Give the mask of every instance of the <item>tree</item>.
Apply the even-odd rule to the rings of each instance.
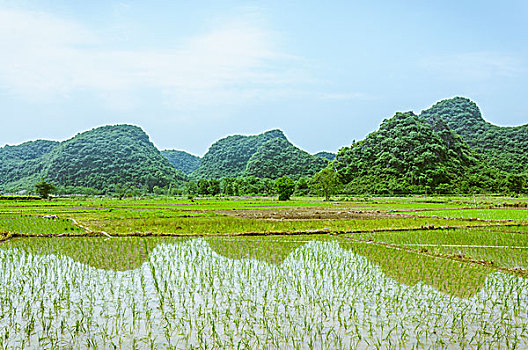
[[[519,194],[525,192],[525,187],[528,182],[527,180],[527,176],[524,174],[509,174],[506,176],[505,183],[506,181],[506,186],[509,191],[510,192]]]
[[[209,180],[205,179],[200,179],[197,184],[197,190],[198,194],[203,195],[209,195]]]
[[[335,193],[338,188],[339,184],[337,173],[333,169],[329,168],[325,168],[319,172],[314,175],[312,182],[314,189],[324,196],[326,201],[330,200],[330,196]]]
[[[152,190],[154,194],[158,196],[163,195],[163,194],[167,192],[166,191],[165,189],[158,187],[160,186],[155,185]]]
[[[310,188],[309,183],[309,179],[305,177],[301,177],[296,183],[296,195],[304,196],[308,194]]]
[[[228,177],[229,178],[223,178],[221,181],[221,193],[224,195],[229,196],[238,195],[239,193],[238,185],[237,180],[236,178],[232,178]]]
[[[188,181],[190,182],[186,182],[183,187],[183,193],[190,197],[196,195],[198,188],[196,182],[192,181]]]
[[[130,187],[126,184],[117,184],[115,187],[115,192],[119,199],[122,200],[128,193],[130,189]]]
[[[290,178],[286,176],[280,178],[275,181],[275,186],[279,195],[279,200],[283,201],[288,200],[289,200],[295,189],[295,182]]]
[[[208,192],[209,194],[214,196],[219,195],[221,191],[220,182],[220,181],[215,179],[211,179],[210,181],[209,179]]]
[[[44,179],[41,179],[41,181],[35,184],[36,191],[39,196],[44,199],[48,199],[50,194],[55,190],[55,186],[52,184],[44,181]]]

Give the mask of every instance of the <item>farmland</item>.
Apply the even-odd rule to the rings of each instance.
[[[521,348],[528,346],[528,211],[526,198],[488,197],[411,197],[403,198],[348,198],[327,202],[314,198],[300,198],[282,203],[271,198],[123,199],[90,198],[43,201],[0,201],[0,229],[3,241],[0,246],[0,343],[3,348],[156,348],[400,348],[404,347]]]

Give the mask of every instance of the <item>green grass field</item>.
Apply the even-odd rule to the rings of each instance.
[[[528,222],[528,209],[512,209],[494,208],[492,209],[469,209],[447,210],[423,211],[418,212],[421,215],[426,215],[442,217],[464,218],[465,219],[472,218],[484,220],[507,220],[524,222]]]
[[[391,198],[379,198],[375,200],[350,199],[333,202],[324,202],[319,199],[299,199],[285,202],[264,198],[250,199],[198,199],[193,201],[185,199],[150,199],[138,200],[88,199],[84,200],[70,199],[47,201],[0,201],[0,216],[4,218],[4,222],[0,222],[0,230],[23,234],[39,233],[40,220],[35,219],[33,229],[26,216],[58,215],[61,219],[72,219],[93,231],[102,231],[118,234],[143,233],[164,234],[191,234],[284,233],[315,231],[340,232],[401,229],[414,229],[433,226],[438,227],[451,226],[455,227],[483,225],[467,219],[482,218],[494,220],[528,220],[527,210],[519,209],[462,209],[464,204],[460,199],[423,199],[423,203],[416,198]],[[256,211],[264,212],[276,210],[297,210],[300,208],[318,210],[337,210],[358,212],[369,211],[371,215],[364,216],[358,215],[352,219],[336,217],[329,220],[322,220],[314,215],[294,220],[275,218],[275,220],[256,220],[247,215],[232,216],[237,213],[247,214]],[[63,233],[67,232],[65,227],[54,225],[40,233]],[[407,213],[405,217],[394,215],[397,213]],[[432,208],[437,209],[432,211],[423,211]]]
[[[528,213],[524,198],[483,197],[348,198],[329,202],[316,198],[299,198],[285,203],[269,198],[128,199],[124,200],[100,198],[21,201],[0,201],[0,295],[0,348],[270,348],[446,348],[524,348],[528,346]]]

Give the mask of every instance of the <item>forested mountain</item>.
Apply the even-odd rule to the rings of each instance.
[[[457,189],[463,187],[462,180],[467,174],[469,169],[477,166],[477,161],[468,146],[439,119],[430,120],[430,123],[420,119],[410,111],[406,113],[397,113],[394,117],[384,120],[380,126],[379,130],[370,134],[363,140],[341,149],[337,155],[334,165],[343,183],[347,184],[349,191],[359,193],[363,192],[378,193],[419,193],[427,190],[444,192],[453,189]]]
[[[484,120],[481,114],[479,107],[472,101],[466,98],[460,97],[456,97],[438,102],[430,108],[421,112],[420,118],[426,120],[436,119],[440,118],[446,123],[448,127],[461,136],[467,144],[477,152],[490,165],[502,170],[515,173],[528,172],[528,124],[522,126],[512,127],[502,127],[494,125]]]
[[[277,138],[287,139],[281,130],[271,130],[261,134],[248,136],[236,135],[226,137],[215,142],[204,156],[198,169],[190,175],[195,178],[212,178],[235,177],[243,176],[248,162],[254,153],[265,143],[270,140]]]
[[[330,161],[334,160],[336,156],[336,154],[330,152],[324,151],[322,151],[315,154],[313,155],[316,157],[320,157],[325,158]]]
[[[148,136],[140,127],[129,125],[116,125],[99,127],[77,135],[73,138],[62,143],[51,152],[43,173],[45,178],[51,180],[60,185],[87,187],[98,189],[109,189],[112,185],[121,184],[136,188],[147,187],[150,191],[154,186],[165,187],[173,183],[182,183],[185,179],[185,175],[174,168],[169,162],[150,141]]]
[[[29,181],[31,185],[39,180],[39,176],[44,164],[44,159],[53,149],[59,145],[59,141],[37,140],[27,142],[14,146],[7,146],[0,148],[0,188],[4,188],[6,184],[11,183],[15,189],[21,189],[25,188],[24,184]]]
[[[59,141],[41,140],[36,140],[34,141],[30,141],[17,145],[13,146],[7,145],[1,148],[0,149],[0,155],[3,161],[12,160],[28,160],[35,159],[47,154],[54,148],[59,145]]]
[[[320,157],[316,157],[296,147],[284,138],[280,137],[268,141],[261,145],[257,151],[252,155],[247,164],[244,174],[246,176],[252,176],[275,179],[284,176],[289,176],[293,178],[298,178],[302,176],[311,176],[322,169],[328,164],[328,160]]]
[[[172,184],[181,185],[186,178],[184,174],[173,167],[169,162],[150,141],[148,136],[140,127],[128,125],[116,125],[96,128],[86,132],[81,133],[70,139],[54,146],[47,152],[42,151],[34,154],[42,154],[31,167],[31,171],[27,171],[22,177],[8,176],[2,187],[4,189],[31,189],[35,181],[42,177],[58,186],[64,187],[91,188],[106,191],[111,191],[119,187],[137,188],[150,191],[156,186],[161,187],[167,187]]]
[[[201,158],[197,156],[191,154],[184,151],[176,150],[162,150],[161,154],[168,159],[171,164],[177,169],[181,171],[186,174],[190,174],[191,173],[198,168],[201,162]]]
[[[370,134],[363,140],[343,148],[335,155],[329,152],[322,152],[312,155],[291,144],[281,130],[272,130],[252,136],[235,135],[223,138],[213,144],[203,158],[182,151],[168,150],[160,152],[141,128],[129,125],[104,126],[81,133],[64,142],[39,140],[0,148],[0,192],[13,192],[26,189],[33,190],[36,182],[43,178],[57,186],[65,193],[117,193],[121,195],[130,191],[164,193],[217,193],[219,187],[226,195],[243,194],[268,194],[274,191],[273,179],[288,176],[303,182],[298,188],[308,189],[309,177],[328,166],[337,171],[344,193],[402,194],[407,193],[473,193],[477,192],[528,193],[528,125],[513,127],[499,127],[485,121],[477,105],[467,98],[457,97],[438,102],[418,116],[411,112],[401,113],[383,121],[378,130]]]
[[[307,175],[312,175],[326,166],[327,160],[319,157],[315,157],[291,144],[281,130],[272,130],[261,134],[249,136],[237,135],[227,137],[218,141],[212,145],[202,159],[201,165],[191,176],[195,178],[233,178],[243,176],[252,176],[275,179],[282,176],[289,176],[296,178]]]

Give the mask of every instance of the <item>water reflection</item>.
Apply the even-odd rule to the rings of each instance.
[[[192,238],[157,236],[147,237],[124,237],[116,238],[82,237],[42,238],[17,238],[4,243],[0,247],[4,249],[12,248],[21,249],[32,254],[45,255],[58,255],[67,256],[80,263],[99,269],[122,271],[138,269],[146,262],[150,253],[160,244],[180,244]],[[288,239],[240,237],[234,238],[215,238],[207,238],[208,245],[218,254],[233,259],[255,259],[273,264],[281,264],[292,251],[307,242],[302,239]]]
[[[259,237],[215,238],[208,238],[207,241],[211,249],[218,254],[231,259],[254,259],[276,265],[280,265],[291,253],[294,250],[299,248],[306,243],[308,238],[302,236],[297,238],[271,237]]]
[[[330,239],[339,243],[341,247],[364,257],[381,268],[386,275],[403,284],[410,285],[424,283],[442,292],[461,297],[469,297],[482,289],[490,270],[484,267],[465,264],[445,259],[440,259],[378,245],[362,243],[353,243],[345,239],[334,238]],[[148,259],[149,254],[160,244],[180,244],[192,238],[158,237],[144,237],[103,238],[99,237],[30,238],[22,238],[9,241],[0,246],[4,249],[15,248],[39,255],[56,255],[67,256],[80,263],[99,269],[119,271],[138,270]],[[206,240],[210,248],[219,255],[232,259],[254,259],[279,266],[294,250],[298,249],[314,238],[309,236],[285,237],[273,237],[265,237],[207,238]],[[315,238],[329,240],[328,236]]]
[[[56,243],[52,240],[13,241],[0,249],[0,341],[0,345],[13,348],[28,347],[47,348],[60,347],[183,348],[349,348],[379,346],[402,348],[418,345],[440,347],[452,344],[457,347],[479,347],[487,348],[527,346],[528,316],[528,282],[523,279],[498,273],[490,273],[481,285],[481,277],[476,277],[478,291],[465,299],[439,290],[433,285],[452,272],[461,276],[472,272],[454,264],[435,265],[436,258],[424,263],[421,257],[397,254],[376,246],[333,241],[286,241],[285,248],[275,247],[272,239],[257,240],[195,239],[170,241],[146,238],[114,243],[98,237],[99,241],[85,240]],[[266,253],[264,248],[277,249],[272,260],[258,260]],[[127,258],[103,259],[111,252],[127,253]],[[439,276],[429,280],[432,286],[422,282],[433,272]],[[403,275],[409,284],[398,283],[395,279]],[[117,244],[107,251],[101,244]],[[135,266],[142,261],[138,268],[127,270],[122,268]],[[405,269],[416,272],[405,275]],[[96,266],[120,267],[104,269]]]
[[[124,271],[137,269],[141,267],[148,258],[149,254],[160,244],[166,244],[183,242],[184,239],[165,237],[131,237],[113,238],[91,237],[62,237],[60,238],[19,238],[8,241],[0,246],[2,249],[13,248],[20,249],[33,254],[66,256],[82,264],[99,269],[119,271]]]
[[[412,286],[422,283],[426,284],[444,293],[459,297],[469,297],[479,292],[483,287],[491,270],[485,267],[467,264],[447,259],[438,258],[407,251],[390,248],[374,244],[349,244],[341,242],[341,246],[345,249],[350,250],[364,257],[382,269],[385,275],[392,278],[400,283]]]

